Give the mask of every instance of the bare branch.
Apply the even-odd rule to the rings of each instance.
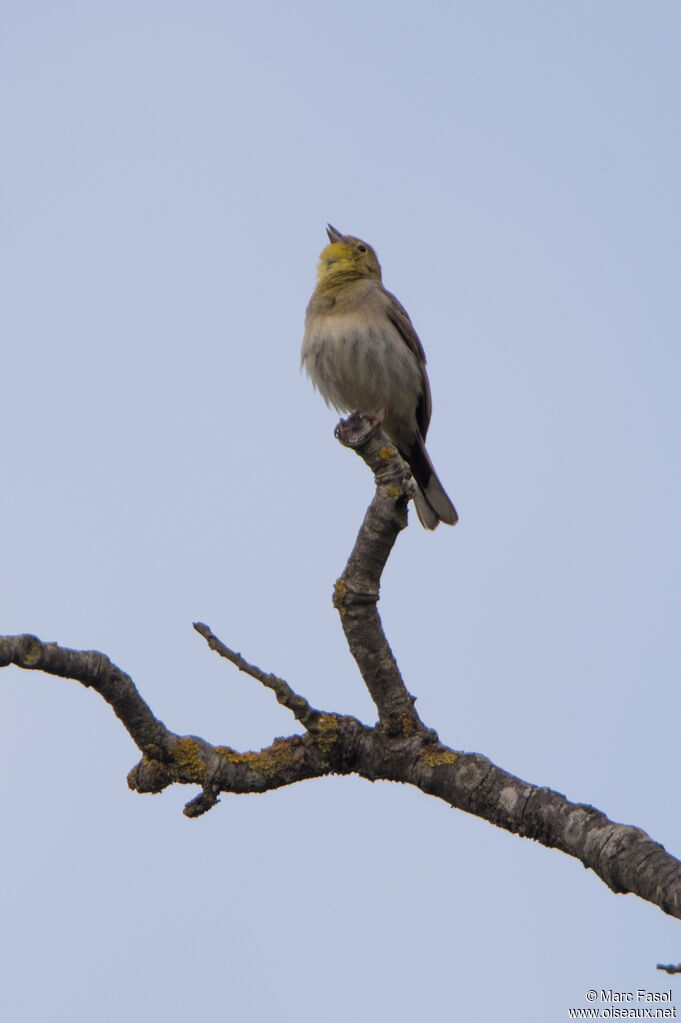
[[[142,753],[155,756],[165,756],[174,737],[154,715],[137,690],[129,676],[114,664],[103,654],[96,651],[77,651],[59,646],[55,643],[44,643],[32,635],[0,637],[0,668],[12,664],[26,669],[43,671],[48,674],[76,680],[98,692],[111,706]]]
[[[98,652],[67,650],[32,636],[0,637],[0,667],[10,664],[77,680],[97,690],[110,704],[145,755],[128,776],[129,787],[140,793],[157,793],[174,783],[199,785],[202,792],[185,806],[186,816],[195,817],[216,806],[220,792],[245,793],[263,792],[332,773],[407,783],[509,831],[570,854],[590,868],[616,893],[633,892],[681,920],[681,864],[638,828],[614,823],[593,807],[569,802],[564,795],[520,780],[478,754],[455,751],[440,743],[435,733],[422,726],[408,734],[394,735],[381,728],[370,728],[351,716],[313,711],[305,734],[276,739],[271,746],[256,752],[239,752],[227,746],[213,746],[200,737],[175,735],[154,717],[129,677]],[[148,732],[154,735],[153,743],[145,739]]]
[[[293,691],[286,681],[270,673],[266,673],[256,666],[249,663],[238,653],[233,651],[218,639],[209,627],[202,623],[194,623],[194,629],[207,640],[209,647],[231,662],[241,671],[249,675],[274,692],[279,703],[291,711],[296,719],[307,728],[314,729],[322,714],[310,706],[304,698]]]
[[[408,692],[383,630],[377,607],[382,572],[399,533],[407,524],[407,502],[414,492],[409,467],[382,431],[380,422],[354,412],[348,419],[337,424],[336,435],[340,442],[356,451],[374,473],[376,493],[368,509],[346,566],[334,589],[334,605],[338,611],[349,648],[378,710],[380,724],[391,734],[405,733],[424,727],[414,707],[415,698]]]
[[[214,746],[197,736],[181,736],[167,729],[144,702],[130,677],[100,652],[68,650],[29,635],[0,638],[0,668],[11,664],[78,681],[96,690],[108,702],[144,756],[128,775],[128,786],[140,793],[158,792],[175,783],[199,785],[201,792],[186,805],[184,813],[193,818],[215,807],[221,792],[246,793],[263,792],[332,773],[403,782],[509,831],[569,854],[591,869],[616,893],[632,892],[681,920],[681,863],[638,827],[614,823],[592,806],[572,803],[562,794],[526,782],[506,772],[481,755],[449,749],[419,719],[384,634],[377,609],[381,573],[398,534],[406,524],[406,505],[413,491],[408,468],[382,433],[377,421],[353,415],[336,429],[340,440],[357,451],[376,475],[376,491],[341,579],[336,584],[334,598],[348,643],[378,710],[379,724],[372,729],[351,716],[316,710],[283,679],[263,671],[223,644],[205,624],[193,626],[215,651],[268,688],[305,729],[304,734],[275,739],[268,748],[243,753],[226,746]],[[681,966],[657,966],[670,973],[681,972]]]

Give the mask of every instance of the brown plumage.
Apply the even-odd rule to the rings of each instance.
[[[441,521],[453,525],[458,519],[456,511],[440,482],[425,447],[425,440],[431,418],[431,397],[422,345],[406,311],[396,298],[383,287],[380,264],[372,247],[354,236],[342,235],[329,224],[327,231],[331,243],[323,250],[318,267],[317,286],[308,304],[301,360],[314,384],[327,402],[343,413],[353,411],[382,416],[385,431],[410,466],[417,488],[415,504],[420,521],[427,529],[434,529]]]

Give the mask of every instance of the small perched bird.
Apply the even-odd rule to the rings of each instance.
[[[438,478],[424,444],[431,416],[431,397],[422,345],[406,311],[396,298],[384,288],[379,261],[372,247],[354,236],[344,235],[328,224],[327,231],[330,243],[321,253],[317,271],[317,285],[308,305],[301,355],[301,363],[326,402],[341,412],[357,412],[382,417],[385,431],[409,465],[416,485],[415,507],[424,528],[433,529],[441,522],[454,525],[459,517]]]

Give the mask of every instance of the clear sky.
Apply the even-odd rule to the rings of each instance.
[[[681,566],[679,251],[681,159],[681,9],[676,2],[307,2],[31,2],[3,5],[0,25],[2,442],[0,633],[31,632],[74,648],[100,648],[129,673],[168,727],[242,749],[258,748],[297,728],[267,692],[213,655],[190,627],[199,618],[247,658],[285,677],[316,706],[376,720],[329,599],[373,489],[366,468],[332,439],[335,419],[298,370],[303,319],[327,220],[376,246],[387,283],[409,310],[427,353],[435,406],[428,448],[462,521],[430,535],[414,522],[400,538],[384,577],[381,607],[385,628],[422,718],[452,747],[484,753],[506,769],[643,828],[678,855]],[[138,752],[99,697],[68,681],[12,669],[2,672],[0,753],[4,814],[0,1016],[12,1023],[213,1019],[542,1021],[566,1019],[590,989],[673,990],[681,1009],[681,981],[656,972],[655,963],[681,961],[681,924],[631,896],[615,896],[576,861],[508,834],[402,786],[333,778],[258,797],[226,796],[209,815],[191,822],[180,813],[193,788],[140,797],[125,786]]]

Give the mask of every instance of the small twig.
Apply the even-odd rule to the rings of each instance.
[[[296,693],[285,680],[271,673],[266,673],[256,666],[246,661],[241,654],[230,649],[213,633],[209,626],[198,622],[193,624],[194,629],[207,641],[210,648],[231,662],[241,671],[249,675],[274,692],[278,702],[289,710],[300,723],[308,730],[313,730],[318,723],[321,716],[320,712],[309,705],[305,698]]]
[[[207,812],[215,806],[219,802],[218,791],[214,786],[208,786],[195,797],[186,804],[183,811],[184,815],[191,819],[195,818]]]

